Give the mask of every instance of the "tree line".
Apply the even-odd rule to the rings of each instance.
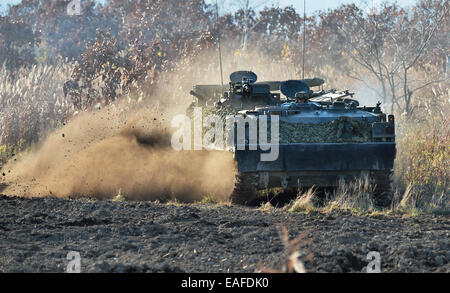
[[[403,8],[395,4],[382,4],[375,13],[370,13],[363,7],[351,4],[309,15],[306,19],[292,7],[265,7],[257,12],[249,0],[243,1],[234,13],[224,13],[217,17],[215,6],[206,4],[203,0],[144,0],[138,1],[109,0],[103,5],[91,0],[81,1],[81,15],[68,15],[67,10],[70,0],[23,0],[20,4],[11,6],[6,15],[0,17],[0,63],[14,74],[18,68],[31,66],[35,64],[53,64],[61,60],[74,63],[74,68],[64,87],[64,94],[70,96],[76,109],[83,109],[99,100],[107,103],[116,99],[119,92],[127,91],[135,82],[143,80],[156,84],[160,75],[178,66],[180,61],[190,62],[204,50],[216,47],[220,36],[225,49],[243,55],[252,50],[276,60],[283,60],[292,63],[298,76],[302,75],[303,24],[306,23],[306,57],[304,66],[308,76],[323,76],[332,84],[340,84],[342,79],[361,82],[371,93],[384,102],[386,109],[391,112],[397,111],[412,116],[421,104],[416,101],[421,93],[435,83],[446,81],[446,62],[449,55],[449,2],[444,0],[420,0],[413,7]]]

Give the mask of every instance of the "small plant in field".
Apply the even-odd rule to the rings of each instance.
[[[0,145],[0,171],[2,167],[6,162],[8,158],[7,148],[6,145]]]
[[[218,197],[214,194],[209,194],[202,198],[202,200],[198,203],[203,204],[217,204],[221,202],[220,198]]]
[[[176,198],[171,198],[168,202],[167,200],[167,205],[169,205],[180,206],[184,204],[179,200]]]
[[[272,204],[269,202],[265,202],[267,203],[261,203],[261,204],[259,208],[260,211],[265,212],[270,212],[274,210],[274,208]]]
[[[125,201],[125,197],[122,195],[121,190],[120,188],[118,192],[118,193],[113,199],[114,202],[123,202]]]
[[[277,197],[284,192],[283,188],[271,188],[267,189],[259,190],[257,193],[259,199],[270,202],[272,200]]]
[[[314,197],[316,196],[316,192],[315,187],[311,187],[307,192],[298,196],[296,200],[294,200],[289,209],[290,212],[310,212],[316,210],[314,203]]]
[[[416,207],[416,200],[413,195],[413,185],[411,184],[409,184],[406,189],[404,193],[398,206],[398,208],[405,208]]]
[[[280,226],[279,231],[280,235],[284,248],[282,264],[280,269],[275,269],[263,267],[260,263],[258,266],[260,271],[264,273],[306,273],[306,269],[303,263],[307,261],[312,261],[313,257],[311,253],[303,257],[302,260],[300,259],[304,253],[300,249],[308,244],[313,240],[309,239],[305,239],[309,233],[308,231],[300,235],[293,240],[289,240],[289,234],[287,228],[284,226]]]
[[[372,211],[376,208],[373,200],[374,188],[370,183],[368,177],[362,179],[358,179],[354,181],[347,183],[341,181],[338,188],[335,193],[334,197],[325,209],[326,210],[341,209],[348,210],[356,212],[363,212]]]
[[[405,190],[399,201],[394,203],[392,208],[392,212],[402,214],[408,216],[416,216],[422,213],[441,214],[450,214],[450,199],[448,194],[444,192],[439,193],[435,192],[431,196],[425,191],[421,190],[418,186],[414,186],[413,184],[409,184]]]

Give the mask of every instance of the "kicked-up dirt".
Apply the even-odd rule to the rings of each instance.
[[[0,196],[0,272],[65,272],[68,264],[67,255],[71,250],[80,253],[81,272],[256,272],[262,267],[280,269],[285,256],[283,244],[280,238],[280,225],[285,225],[292,239],[309,230],[311,242],[302,249],[300,257],[313,253],[312,261],[304,263],[308,272],[366,272],[368,252],[376,251],[380,254],[381,272],[450,272],[450,216],[427,215],[408,218],[390,216],[355,216],[345,212],[296,214],[273,209],[268,211],[237,206],[189,205],[178,205],[147,202],[119,202],[82,199],[31,198]]]

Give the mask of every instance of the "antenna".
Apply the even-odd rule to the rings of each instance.
[[[302,79],[305,79],[305,58],[306,40],[306,0],[304,0],[304,11],[303,28],[303,48],[302,65]]]
[[[223,91],[223,75],[222,62],[221,45],[221,41],[220,26],[218,25],[218,41],[219,57],[220,67],[221,83],[221,87],[222,85],[221,91]],[[219,19],[219,14],[218,1],[216,0],[216,18],[217,24]]]

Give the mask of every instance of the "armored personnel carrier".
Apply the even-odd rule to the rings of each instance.
[[[380,206],[388,206],[391,201],[391,176],[396,152],[394,116],[383,114],[379,103],[373,107],[361,106],[350,91],[322,90],[324,80],[319,78],[298,80],[257,82],[257,75],[249,71],[238,71],[230,75],[230,82],[228,86],[212,85],[196,85],[190,94],[195,96],[193,106],[201,106],[224,118],[224,114],[245,117],[249,123],[252,119],[260,120],[264,116],[269,125],[277,118],[278,124],[278,139],[277,144],[278,156],[272,160],[263,160],[261,155],[268,152],[266,147],[251,139],[249,125],[245,124],[245,139],[241,141],[235,136],[232,149],[238,170],[235,182],[235,188],[231,196],[233,202],[239,204],[250,204],[255,200],[258,190],[277,187],[287,188],[310,187],[336,187],[343,182],[361,178],[369,178],[374,188],[374,202]],[[272,136],[270,125],[268,134],[273,144],[277,135]]]

